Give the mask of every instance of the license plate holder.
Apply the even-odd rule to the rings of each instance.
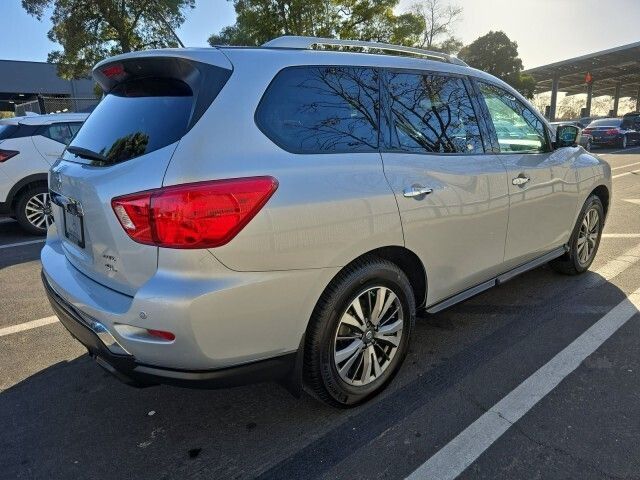
[[[78,215],[67,209],[63,209],[64,223],[64,229],[65,237],[81,248],[85,248],[84,225],[83,216]]]

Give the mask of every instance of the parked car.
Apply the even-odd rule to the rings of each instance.
[[[9,118],[0,120],[0,215],[14,217],[24,230],[32,234],[42,235],[46,233],[47,223],[52,220],[47,183],[48,170],[62,153],[65,147],[71,140],[86,118],[87,114],[51,114]]]
[[[630,121],[633,126],[634,129],[640,131],[640,112],[630,112],[624,115],[623,114],[623,119],[625,122]]]
[[[595,120],[583,130],[583,134],[591,135],[593,145],[604,146],[615,146],[624,149],[631,145],[640,145],[640,131],[636,129],[634,123],[631,119],[611,118]]]
[[[575,146],[578,128],[562,125],[552,139],[546,122],[522,96],[505,83],[448,55],[379,44],[283,36],[259,48],[174,49],[128,53],[98,63],[92,74],[106,94],[49,174],[55,221],[41,254],[44,285],[57,316],[100,365],[126,382],[141,385],[162,383],[215,387],[280,378],[296,394],[304,389],[333,406],[353,406],[380,392],[396,374],[408,350],[417,308],[435,313],[546,262],[567,275],[587,271],[597,251],[610,200],[611,176],[609,164]],[[363,47],[403,56],[312,49],[317,44]]]
[[[592,139],[591,135],[584,133],[584,126],[578,121],[559,121],[557,122],[551,122],[550,124],[552,128],[551,130],[552,136],[555,135],[556,128],[560,125],[571,125],[575,126],[580,129],[581,133],[579,137],[579,144],[588,151],[591,151],[592,145]]]

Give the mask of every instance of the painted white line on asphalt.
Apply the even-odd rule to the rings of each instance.
[[[0,245],[0,249],[3,249],[15,247],[40,243],[43,243],[47,240],[41,239],[37,239],[39,240],[35,240],[20,242],[2,245]]]
[[[640,170],[635,170],[631,171],[615,175],[612,176],[612,180],[613,179],[621,177],[628,175],[640,173]]]
[[[639,165],[640,163],[640,162],[636,162],[627,165],[615,167],[616,168],[611,168],[612,172],[614,170],[618,170],[623,168],[627,168],[635,165]]]
[[[599,275],[608,281],[619,275],[634,264],[640,260],[640,244],[628,250],[621,255],[609,261],[604,265],[593,272],[598,275]]]
[[[7,327],[0,328],[0,337],[23,331],[32,329],[44,326],[55,323],[59,321],[57,316],[51,316],[36,320]]]
[[[602,238],[640,238],[640,234],[638,233],[629,233],[625,234],[602,234]]]
[[[555,388],[586,359],[638,312],[640,305],[640,288],[621,302],[564,349],[507,395],[411,474],[408,479],[450,480],[455,479],[514,424]]]

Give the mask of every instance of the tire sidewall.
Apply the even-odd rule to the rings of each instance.
[[[570,245],[570,258],[577,272],[580,273],[588,270],[594,260],[597,253],[602,236],[602,232],[604,227],[604,209],[602,203],[598,197],[593,195],[587,199],[581,211],[573,233]],[[585,214],[594,207],[597,208],[599,216],[599,226],[598,237],[594,248],[594,252],[592,256],[586,264],[581,264],[578,259],[577,252],[577,244],[580,230]]]
[[[363,402],[384,388],[394,377],[407,353],[415,316],[415,302],[410,285],[405,275],[398,269],[390,268],[383,263],[375,268],[370,267],[344,282],[345,288],[341,288],[335,298],[331,299],[329,306],[323,313],[322,326],[320,331],[319,352],[320,360],[319,364],[321,377],[328,392],[335,401],[344,406],[352,406]],[[335,365],[334,356],[334,341],[341,316],[355,298],[368,289],[375,286],[383,286],[392,290],[399,300],[403,310],[403,328],[402,337],[396,353],[390,364],[380,378],[365,386],[354,386],[347,383],[341,378]]]

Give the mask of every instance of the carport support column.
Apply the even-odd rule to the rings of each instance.
[[[587,89],[587,97],[585,111],[585,117],[590,117],[591,115],[592,98],[593,94],[593,82],[588,84]]]
[[[614,101],[613,108],[613,116],[616,117],[618,116],[619,101],[620,99],[621,84],[617,82],[615,89]]]
[[[550,103],[549,116],[549,121],[555,121],[557,106],[557,98],[559,87],[559,76],[554,76],[552,82],[552,87]]]

